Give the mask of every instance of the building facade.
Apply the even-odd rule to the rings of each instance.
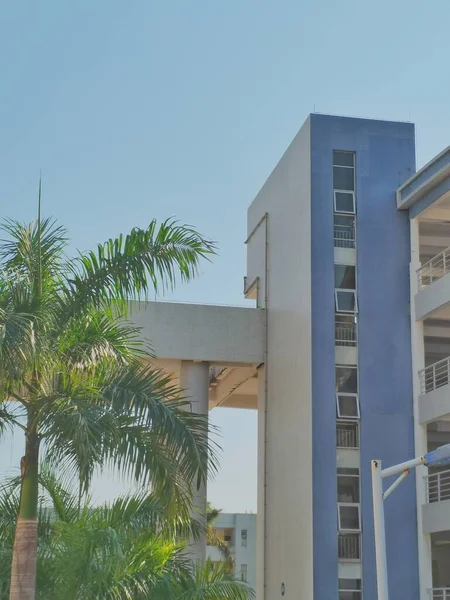
[[[136,319],[152,342],[156,355],[192,398],[193,410],[204,412],[216,406],[255,408],[258,412],[258,486],[256,587],[258,600],[281,598],[300,600],[373,600],[377,599],[370,460],[379,458],[385,467],[413,458],[450,441],[450,148],[416,172],[414,125],[410,124],[311,114],[248,209],[247,268],[243,292],[255,306],[247,308],[192,306],[153,303],[137,311]],[[391,598],[450,600],[450,470],[417,468],[385,503],[389,587]],[[205,511],[206,489],[199,490],[196,501],[199,510]],[[205,551],[204,541],[195,550],[201,557]]]
[[[214,534],[222,543],[227,544],[234,559],[235,571],[236,578],[245,582],[254,589],[256,589],[256,515],[248,513],[221,513],[214,523],[213,528]],[[207,546],[207,557],[214,562],[219,561],[223,559],[223,555],[218,547],[212,546]]]

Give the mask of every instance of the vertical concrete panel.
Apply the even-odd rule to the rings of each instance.
[[[311,375],[311,312],[310,171],[310,129],[307,121],[286,152],[248,210],[248,234],[252,232],[266,212],[268,213],[268,358],[266,369],[268,379],[265,420],[260,421],[265,437],[258,445],[265,453],[264,487],[259,486],[258,512],[263,501],[264,513],[257,516],[265,518],[265,567],[264,596],[259,595],[257,600],[270,600],[281,597],[281,587],[284,583],[286,599],[309,600],[313,597],[312,554],[312,492],[310,483],[312,478]],[[264,280],[264,273],[253,270],[251,276]],[[265,244],[259,239],[259,248],[264,251]],[[255,259],[250,261],[254,267],[261,264]],[[258,238],[253,238],[250,243],[255,245]],[[261,575],[257,588],[261,590]]]

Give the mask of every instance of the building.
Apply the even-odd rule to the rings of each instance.
[[[164,368],[168,369],[192,398],[192,409],[203,413],[215,406],[246,407],[258,410],[257,599],[375,600],[376,588],[370,461],[377,457],[388,467],[450,441],[450,147],[416,173],[414,124],[313,114],[309,117],[248,209],[247,267],[244,294],[255,303],[253,309],[152,303],[136,315]],[[386,535],[390,593],[392,598],[448,600],[450,591],[450,471],[420,468],[410,475],[386,503]],[[205,489],[199,490],[196,499],[199,509],[205,510]],[[204,541],[195,548],[201,557],[205,552]]]
[[[248,583],[251,588],[256,589],[256,515],[248,513],[221,513],[213,525],[213,529],[216,537],[229,546],[230,551],[234,558],[235,568],[235,576],[239,579]],[[212,546],[207,546],[207,555],[213,562],[221,560],[223,556],[219,548]]]

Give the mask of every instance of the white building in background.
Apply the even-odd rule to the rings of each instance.
[[[213,528],[216,537],[228,545],[235,561],[235,574],[237,578],[248,583],[254,589],[256,589],[256,514],[242,513],[222,513],[214,523]],[[207,546],[207,557],[214,561],[222,560],[223,556],[219,548],[212,546]]]

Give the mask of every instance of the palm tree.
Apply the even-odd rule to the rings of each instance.
[[[216,535],[214,525],[221,514],[222,510],[215,507],[209,502],[207,502],[207,544],[218,548],[221,554],[225,569],[230,573],[233,573],[235,568],[235,560],[228,544],[222,540]]]
[[[165,507],[154,494],[139,493],[117,499],[110,503],[95,508],[87,495],[80,506],[77,490],[68,482],[57,478],[52,470],[44,466],[39,474],[39,538],[37,572],[37,597],[47,600],[123,600],[250,600],[255,595],[246,585],[235,580],[227,571],[224,564],[198,564],[194,570],[186,554],[186,544],[179,540],[200,533],[187,511],[167,518]],[[4,567],[12,551],[14,536],[16,511],[20,502],[16,480],[5,486],[0,495],[0,600],[6,600],[9,586],[9,570]]]
[[[141,358],[149,353],[139,336],[139,330],[128,322],[131,301],[145,299],[150,292],[158,292],[174,286],[178,280],[187,281],[196,275],[201,260],[214,254],[214,245],[191,228],[167,220],[158,227],[154,220],[146,229],[133,229],[130,233],[98,245],[95,251],[81,253],[73,260],[65,255],[68,242],[66,229],[49,219],[39,218],[27,226],[8,219],[2,227],[8,238],[0,242],[0,430],[10,427],[23,431],[25,444],[21,467],[21,488],[11,573],[10,600],[34,600],[35,594],[39,462],[43,451],[49,461],[77,471],[81,495],[87,490],[95,468],[109,464],[142,483],[150,484],[155,497],[169,499],[173,508],[189,501],[193,479],[201,483],[217,465],[214,449],[208,441],[208,426],[206,417],[185,410],[188,401],[179,397],[179,392],[163,374]]]

